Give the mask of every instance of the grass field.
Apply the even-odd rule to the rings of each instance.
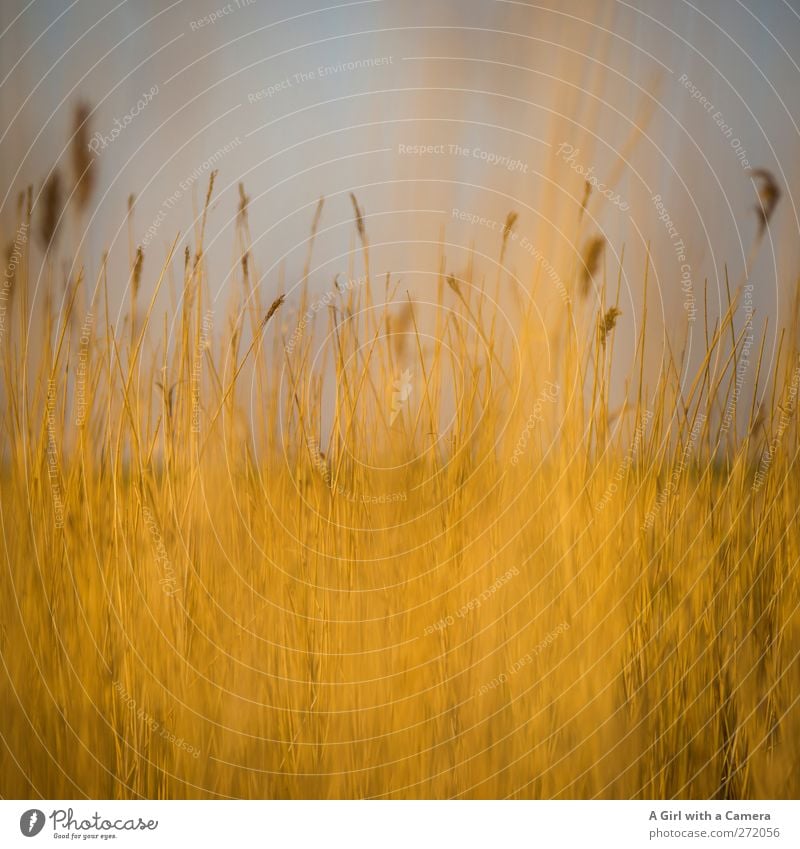
[[[35,211],[23,196],[11,242],[3,316],[0,643],[3,663],[0,762],[3,797],[559,797],[796,797],[800,791],[798,560],[800,549],[797,401],[800,365],[796,303],[787,312],[777,354],[764,355],[765,327],[746,310],[747,282],[729,281],[721,317],[709,316],[700,288],[691,338],[700,363],[666,346],[660,370],[645,365],[660,332],[647,315],[619,314],[619,272],[591,240],[564,275],[560,292],[532,258],[519,281],[452,269],[446,243],[427,300],[412,297],[394,278],[371,273],[368,220],[355,197],[350,276],[313,287],[315,216],[304,277],[264,301],[249,246],[246,195],[238,214],[236,283],[226,308],[212,302],[202,243],[214,179],[185,258],[132,250],[125,323],[109,318],[107,269],[90,282],[76,272],[63,286],[59,264],[46,258],[37,299],[32,293]],[[611,403],[615,337],[633,332],[635,355],[624,367],[624,403]],[[511,213],[497,239],[498,269],[516,221]],[[650,266],[626,271],[651,298]],[[161,303],[170,286],[180,295],[171,313]],[[542,314],[537,297],[549,289],[549,308]]]

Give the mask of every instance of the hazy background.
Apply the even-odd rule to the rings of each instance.
[[[180,231],[177,265],[186,244],[194,246],[193,222],[205,195],[212,160],[219,173],[206,233],[213,289],[227,303],[238,262],[233,230],[240,180],[249,194],[254,258],[266,299],[299,282],[310,221],[319,195],[327,197],[311,282],[318,291],[330,290],[335,274],[346,273],[354,236],[351,190],[365,211],[375,276],[392,270],[416,298],[431,292],[442,237],[449,269],[459,272],[474,244],[477,271],[493,281],[501,238],[496,229],[454,220],[453,207],[501,223],[511,209],[519,213],[516,229],[565,280],[576,262],[575,248],[596,232],[606,238],[605,271],[615,280],[625,245],[620,343],[632,351],[648,241],[656,270],[650,304],[679,344],[686,338],[687,316],[674,247],[650,197],[659,193],[683,241],[698,305],[707,276],[713,311],[722,297],[726,262],[733,285],[740,281],[757,228],[755,189],[746,165],[770,169],[783,195],[750,270],[757,321],[780,316],[795,286],[798,268],[798,221],[793,192],[798,180],[800,2],[593,2],[523,3],[488,0],[369,0],[340,4],[301,2],[55,2],[4,2],[0,8],[0,76],[3,240],[13,237],[17,193],[32,183],[35,198],[54,165],[69,173],[69,144],[75,107],[82,99],[92,105],[91,130],[107,136],[155,85],[158,93],[96,158],[97,183],[85,221],[65,220],[55,262],[74,276],[74,238],[83,239],[80,259],[93,283],[104,250],[110,250],[111,294],[123,304],[132,246],[145,244],[144,289],[151,290],[168,246]],[[593,193],[580,233],[575,229],[584,181],[556,152],[562,142],[579,149],[576,160],[618,191],[627,211]],[[465,155],[402,156],[398,145],[456,144],[520,161],[514,171]],[[513,243],[505,260],[521,291],[528,291],[538,261]],[[378,59],[378,67],[342,68],[319,79],[318,67]],[[707,111],[679,81],[684,73],[714,108]],[[137,195],[129,242],[126,214],[129,193]],[[288,79],[284,88],[250,103],[256,93]],[[197,23],[214,12],[218,21]]]

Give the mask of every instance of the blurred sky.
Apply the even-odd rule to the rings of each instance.
[[[659,193],[685,246],[695,296],[700,299],[706,275],[716,304],[722,296],[725,263],[735,284],[756,234],[756,193],[747,165],[772,171],[783,195],[750,272],[758,316],[776,316],[797,279],[800,240],[793,188],[798,184],[800,101],[800,0],[740,3],[733,0],[527,3],[490,0],[370,0],[329,5],[319,0],[203,2],[4,0],[0,6],[1,218],[8,239],[18,192],[30,183],[37,194],[54,164],[69,170],[68,142],[74,109],[81,99],[92,104],[91,131],[110,138],[116,120],[127,126],[96,155],[98,183],[86,221],[66,223],[61,233],[85,239],[81,257],[92,280],[104,249],[111,249],[113,294],[122,301],[129,251],[125,217],[129,193],[137,196],[132,238],[146,245],[146,285],[153,286],[162,257],[179,230],[193,247],[192,220],[204,196],[212,161],[219,175],[207,231],[215,287],[225,301],[236,262],[233,232],[240,180],[249,194],[255,258],[267,297],[278,292],[278,266],[284,263],[288,291],[298,280],[316,198],[327,196],[312,285],[328,290],[336,272],[346,272],[353,238],[351,190],[366,212],[374,272],[395,271],[416,297],[431,290],[440,234],[444,232],[449,267],[465,267],[473,243],[488,277],[499,252],[499,234],[490,227],[456,219],[453,209],[501,222],[512,208],[520,214],[515,230],[566,276],[577,245],[596,232],[608,239],[607,270],[616,277],[619,252],[626,245],[623,311],[635,316],[640,307],[646,245],[650,241],[658,274],[656,299],[666,326],[684,327],[687,317],[673,241],[650,198]],[[574,161],[614,185],[620,204],[593,195],[580,234],[574,229],[584,180],[557,152],[562,143],[578,150]],[[528,287],[537,262],[517,242],[508,253],[507,264]],[[400,145],[445,145],[446,154],[407,155]],[[517,164],[511,169],[474,155],[476,149]],[[134,118],[138,100],[156,87],[158,91]],[[450,144],[471,152],[452,155]]]

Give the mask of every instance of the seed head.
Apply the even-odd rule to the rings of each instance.
[[[324,197],[321,196],[318,201],[313,218],[311,230],[312,238],[316,234],[320,222],[324,204]]]
[[[605,347],[608,336],[615,328],[618,317],[623,313],[617,308],[612,306],[599,321],[599,331],[601,344]]]
[[[283,303],[285,299],[285,295],[281,295],[275,299],[269,308],[262,322],[262,328],[267,324]]]
[[[143,263],[143,250],[140,245],[137,249],[136,258],[134,264],[132,276],[132,285],[133,297],[136,298],[140,286]]]
[[[581,289],[584,296],[588,294],[592,279],[598,268],[599,264],[605,245],[605,241],[603,237],[597,236],[589,240],[584,248],[583,257],[583,265],[581,275]]]
[[[586,179],[584,187],[584,193],[581,205],[581,217],[586,209],[591,193],[592,186],[590,182]]]
[[[759,202],[755,208],[759,223],[758,239],[762,237],[780,198],[781,192],[772,174],[766,168],[753,169],[751,178],[756,184]]]
[[[350,193],[351,201],[354,209],[356,225],[359,236],[363,244],[366,239],[366,234],[362,211],[354,194]]]
[[[518,218],[518,214],[514,211],[508,213],[503,229],[502,244],[501,254],[505,253],[507,242],[509,237]]]
[[[95,185],[95,160],[89,145],[89,134],[91,109],[86,102],[79,104],[74,111],[72,146],[71,150],[73,174],[76,186],[75,195],[79,210],[83,211],[88,204]]]
[[[241,181],[238,185],[239,195],[239,207],[238,214],[241,219],[245,219],[250,198],[245,193],[244,185]]]
[[[58,169],[54,169],[44,187],[42,195],[42,211],[40,220],[39,233],[44,250],[48,250],[55,237],[63,207],[63,199],[61,175]]]

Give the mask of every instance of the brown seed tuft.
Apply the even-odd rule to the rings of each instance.
[[[584,187],[584,193],[581,205],[581,217],[586,209],[591,193],[592,186],[590,182],[586,179]]]
[[[759,223],[758,239],[762,237],[780,199],[781,192],[772,174],[766,168],[753,169],[751,178],[756,184],[759,202],[755,208]]]
[[[581,276],[581,291],[585,297],[588,293],[592,279],[598,268],[599,264],[605,245],[605,241],[603,237],[597,236],[589,240],[586,245],[583,252]]]
[[[618,308],[612,307],[600,318],[599,325],[599,332],[601,345],[606,346],[608,336],[615,328],[618,317],[623,313]]]
[[[91,109],[86,102],[78,104],[74,112],[72,146],[71,150],[73,174],[75,182],[75,197],[80,211],[84,210],[88,204],[95,185],[95,160],[89,145],[89,134]]]
[[[501,255],[501,256],[505,254],[508,239],[518,219],[518,215],[514,210],[508,213],[503,229]]]
[[[218,174],[218,170],[212,170],[209,178],[209,182],[205,202],[205,208],[207,209],[210,203],[213,192],[214,185],[216,178]]]
[[[366,239],[366,234],[362,211],[354,194],[351,191],[350,196],[354,210],[357,230],[362,243],[364,243]]]
[[[239,203],[239,214],[242,218],[246,213],[250,198],[247,195],[245,191],[244,184],[241,182],[239,182],[238,187],[240,200]]]
[[[320,221],[323,210],[324,204],[324,197],[321,196],[318,201],[315,211],[314,217],[312,223],[312,233],[316,234]]]
[[[143,263],[143,250],[140,245],[137,249],[136,258],[134,264],[132,276],[132,287],[133,297],[136,298],[140,286]]]
[[[39,234],[43,248],[48,251],[56,235],[63,206],[63,199],[61,175],[58,169],[54,169],[44,187],[42,194],[42,210],[39,228]]]
[[[461,293],[460,287],[454,275],[450,274],[447,278],[447,282],[449,287],[460,297]]]
[[[285,299],[285,295],[281,295],[275,299],[269,308],[262,322],[262,328],[267,324],[283,303]]]
[[[518,219],[518,215],[514,210],[508,213],[503,229],[503,236],[504,240],[508,238],[515,224]]]

